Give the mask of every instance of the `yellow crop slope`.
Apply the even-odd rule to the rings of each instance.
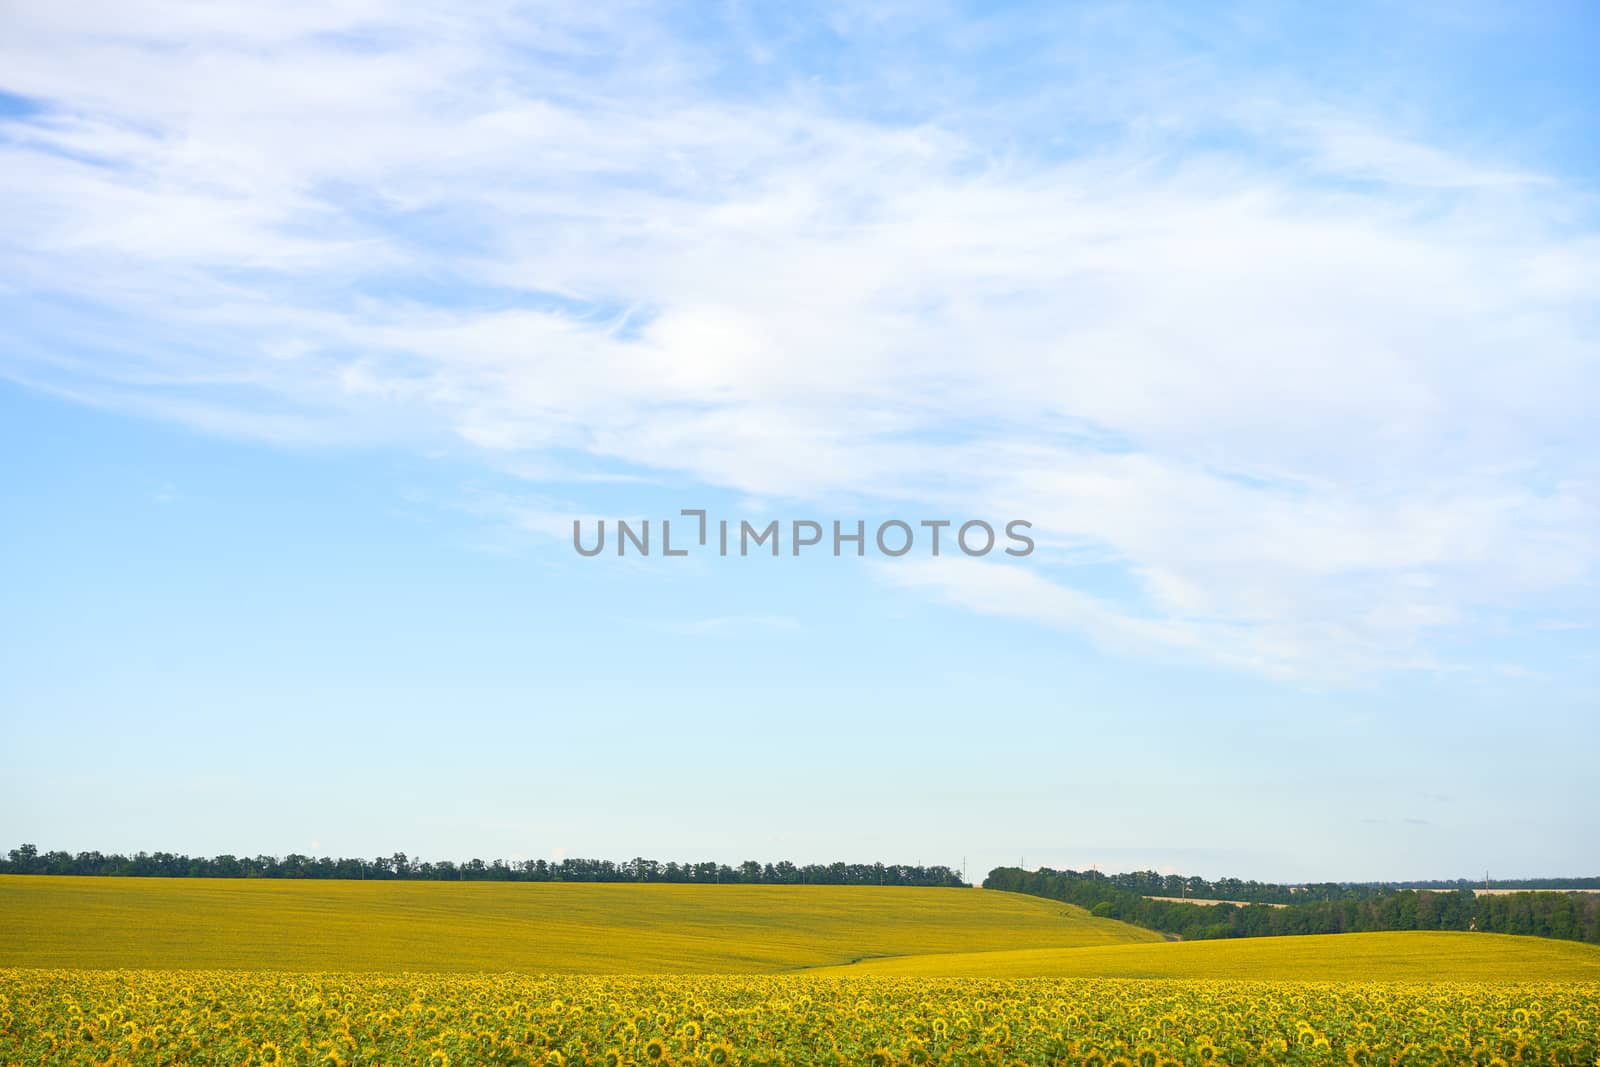
[[[1593,1064],[1600,1049],[1600,985],[1389,985],[1358,983],[1308,985],[1186,981],[925,979],[714,976],[631,978],[381,975],[281,975],[268,973],[0,971],[0,1063],[321,1065],[409,1064],[448,1067],[485,1063],[578,1065],[665,1064],[1075,1064],[1203,1067],[1208,1064]]]
[[[967,889],[825,886],[690,886],[676,885],[380,882],[0,876],[0,966],[37,967],[231,969],[301,971],[499,971],[581,973],[763,973],[850,962],[860,957],[1158,941],[1159,936],[1067,905],[1014,894]]]
[[[1600,946],[1529,937],[1461,932],[1392,932],[1282,937],[1072,948],[936,954],[864,961],[847,967],[829,968],[817,973],[886,976],[1077,977],[1319,981],[1432,981],[1469,980],[1484,982],[1582,981],[1600,983]]]
[[[101,1064],[111,1067],[226,1064],[278,1067],[656,1064],[1073,1064],[1205,1067],[1211,1064],[1595,1064],[1600,1056],[1600,947],[1486,934],[1395,933],[1177,943],[1040,898],[967,890],[830,887],[384,883],[0,877],[0,1064]]]

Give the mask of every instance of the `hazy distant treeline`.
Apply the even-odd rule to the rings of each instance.
[[[1171,892],[1165,878],[1152,872],[1118,875],[1043,868],[1033,871],[1005,867],[992,870],[982,885],[986,888],[1023,893],[1077,904],[1100,916],[1118,919],[1188,939],[1201,939],[1396,930],[1470,930],[1539,936],[1600,943],[1600,894],[1525,892],[1476,896],[1469,886],[1440,891],[1358,884],[1314,886],[1290,893],[1289,887],[1221,880],[1215,883],[1180,878],[1179,892]],[[1188,892],[1192,898],[1224,899],[1218,886],[1237,886],[1226,899],[1260,902],[1241,905],[1225,903],[1201,904],[1150,899],[1152,895],[1181,896],[1184,882],[1213,887],[1209,893]]]
[[[1600,877],[1549,879],[1493,880],[1485,884],[1464,879],[1387,883],[1332,882],[1291,885],[1227,878],[1211,881],[1197,876],[1165,875],[1152,871],[1105,874],[1095,871],[1081,872],[1065,871],[1055,873],[1091,882],[1098,882],[1145,896],[1163,896],[1204,900],[1222,900],[1255,903],[1298,904],[1319,901],[1361,900],[1381,897],[1400,889],[1456,891],[1481,887],[1499,889],[1600,889]]]
[[[372,859],[317,857],[302,855],[239,857],[228,855],[198,857],[162,852],[128,855],[88,852],[40,851],[27,844],[11,850],[0,864],[0,873],[151,877],[271,878],[553,882],[624,882],[937,886],[965,886],[959,874],[949,867],[896,864],[809,864],[745,862],[735,867],[713,862],[688,863],[662,862],[642,858],[621,862],[581,858],[517,861],[471,859],[463,862],[416,860],[402,853]]]

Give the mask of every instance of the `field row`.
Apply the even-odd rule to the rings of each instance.
[[[1436,931],[1403,931],[1099,946],[912,955],[865,960],[847,966],[815,969],[815,974],[938,977],[1034,977],[1179,978],[1310,981],[1331,980],[1532,982],[1565,981],[1600,983],[1600,947],[1531,937]]]
[[[1593,1064],[1600,1053],[1600,985],[1419,985],[1196,982],[1139,983],[1104,979],[920,979],[717,976],[636,978],[401,975],[291,975],[226,972],[117,972],[0,970],[0,1063],[245,1064],[338,1067],[384,1063],[449,1067],[470,1064],[1080,1064],[1091,1065],[1320,1064]]]

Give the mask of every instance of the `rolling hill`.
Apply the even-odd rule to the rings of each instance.
[[[650,884],[338,881],[0,876],[0,967],[159,968],[312,971],[496,971],[584,973],[766,973],[846,963],[859,957],[1103,945],[1160,940],[1158,935],[1063,904],[1015,894],[968,889],[837,886],[697,886]]]
[[[1322,981],[1484,981],[1489,982],[1600,981],[1600,947],[1565,941],[1482,933],[1407,931],[1033,949],[922,955],[860,961],[852,965],[817,970],[816,974],[898,976],[1014,978],[1023,977],[1153,978]]]
[[[0,876],[0,968],[168,969],[315,972],[499,972],[587,974],[764,974],[801,971],[820,976],[1187,978],[1234,980],[1600,981],[1600,946],[1484,933],[1403,932],[1180,942],[1054,901],[1001,891],[855,886],[695,886],[656,884],[337,881]]]

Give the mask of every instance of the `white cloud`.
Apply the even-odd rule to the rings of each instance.
[[[970,111],[876,120],[805,78],[760,97],[711,91],[717,57],[644,12],[350,4],[228,13],[176,5],[131,20],[116,6],[35,8],[14,14],[0,53],[1,86],[45,108],[5,123],[1,149],[0,298],[28,308],[27,329],[0,354],[0,371],[47,389],[225,432],[310,443],[460,441],[502,469],[584,480],[654,471],[783,502],[903,502],[1033,518],[1046,563],[1090,555],[1128,568],[1140,602],[1108,604],[1040,574],[984,567],[891,569],[895,579],[966,603],[1276,675],[1324,677],[1433,662],[1429,635],[1469,629],[1476,614],[1590,581],[1596,555],[1595,304],[1600,295],[1600,239],[1574,223],[1588,194],[1510,161],[1469,159],[1317,100],[1188,95],[1182,63],[1100,94],[1092,66],[1051,89],[1067,116],[1127,132],[1076,137],[1070,153],[985,129]],[[1193,136],[1207,108],[1243,145],[1198,148]]]

